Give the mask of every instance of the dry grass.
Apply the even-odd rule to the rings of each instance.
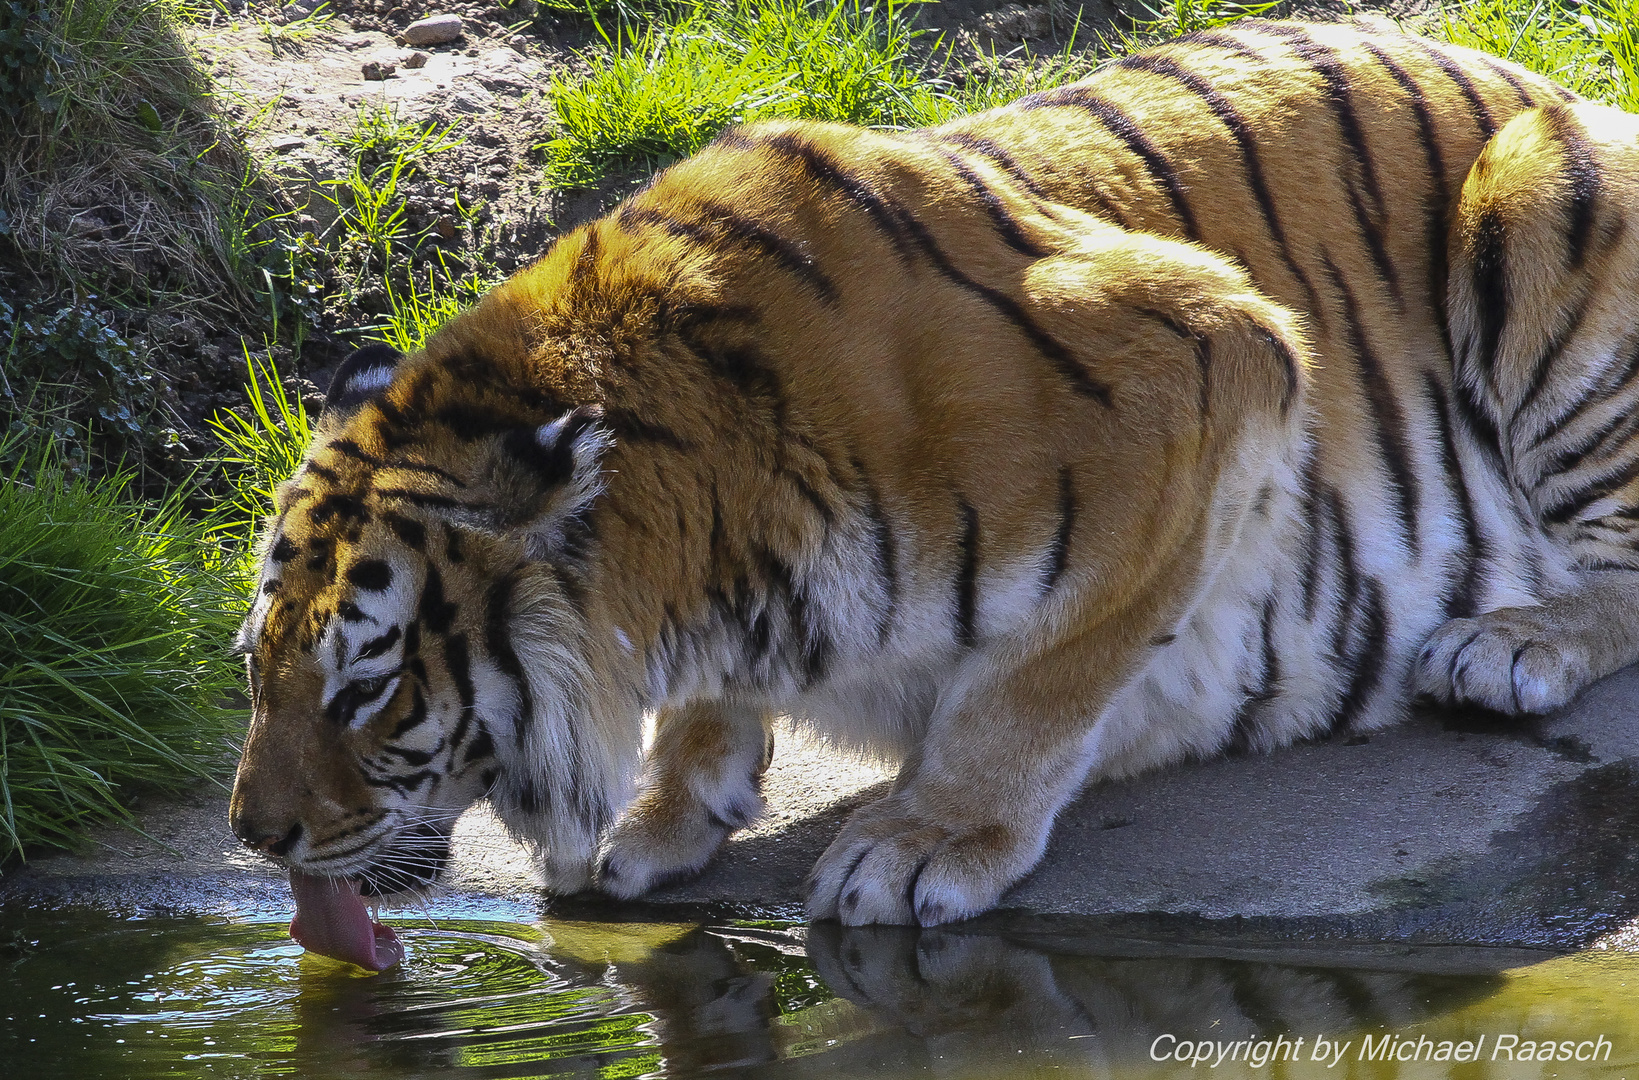
[[[23,106],[0,116],[0,216],[10,235],[0,236],[0,267],[41,294],[98,292],[129,305],[161,303],[202,312],[247,314],[263,302],[253,268],[257,246],[272,239],[256,231],[271,218],[274,192],[262,181],[235,125],[224,119],[208,75],[199,68],[177,26],[200,13],[182,0],[33,0],[32,33],[45,42],[44,57],[27,72]]]

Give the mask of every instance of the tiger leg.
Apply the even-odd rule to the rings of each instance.
[[[773,754],[773,738],[766,715],[758,709],[715,702],[700,702],[659,711],[642,791],[608,837],[598,873],[598,888],[613,896],[631,899],[667,880],[691,874],[702,869],[732,832],[753,822],[764,810],[760,784]]]
[[[890,794],[856,811],[811,872],[808,912],[812,920],[835,918],[847,925],[883,923],[931,926],[969,917],[994,906],[1006,888],[1029,872],[1043,856],[1055,816],[1080,788],[1092,763],[1084,749],[1088,731],[1114,687],[1111,673],[1126,670],[1143,642],[1131,640],[1134,628],[1160,626],[1164,599],[1155,595],[1121,617],[1132,622],[1088,631],[1018,662],[1010,648],[972,664],[959,678],[966,692],[936,713],[924,742],[904,765]]]
[[[1092,374],[1114,386],[1108,406],[1087,402],[1065,412],[1055,437],[1067,450],[1063,504],[1081,508],[1097,529],[1066,529],[1053,575],[1030,617],[986,639],[982,617],[971,615],[977,640],[953,660],[920,744],[902,767],[891,793],[855,812],[810,876],[809,915],[853,925],[884,923],[939,925],[988,910],[1042,858],[1056,815],[1088,778],[1123,767],[1119,752],[1102,739],[1109,702],[1130,681],[1240,540],[1261,489],[1292,469],[1303,434],[1305,367],[1291,317],[1254,292],[1233,268],[1178,245],[1129,236],[1102,239],[1071,256],[1042,260],[1028,279],[1029,314],[1061,340],[1077,342]],[[1158,761],[1185,756],[1193,716],[1150,731]]]
[[[1547,543],[1540,604],[1506,606],[1452,621],[1437,630],[1419,656],[1417,688],[1441,701],[1472,703],[1511,713],[1542,713],[1564,705],[1589,683],[1639,659],[1639,296],[1639,222],[1630,220],[1639,201],[1639,118],[1585,102],[1529,111],[1514,118],[1487,145],[1464,186],[1452,239],[1449,309],[1456,357],[1456,391],[1497,451],[1500,464],[1523,505],[1521,515]]]

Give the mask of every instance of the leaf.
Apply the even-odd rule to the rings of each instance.
[[[148,130],[156,133],[162,131],[162,121],[156,108],[146,100],[139,103],[136,112],[136,119]]]

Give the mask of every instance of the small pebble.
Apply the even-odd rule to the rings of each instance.
[[[404,44],[416,47],[442,44],[454,41],[462,35],[463,24],[460,16],[452,14],[441,14],[432,16],[410,23],[400,36]]]
[[[413,51],[402,57],[401,66],[407,69],[419,69],[425,66],[430,57],[427,53],[419,51]]]
[[[363,78],[367,81],[384,81],[396,72],[396,63],[372,60],[365,62],[362,66]]]

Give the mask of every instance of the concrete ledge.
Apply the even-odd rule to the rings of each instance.
[[[1370,738],[1310,744],[1267,755],[1200,762],[1089,791],[1062,816],[1044,865],[1004,899],[1005,909],[970,926],[1026,939],[1096,941],[1115,949],[1184,941],[1238,949],[1290,951],[1294,939],[1329,941],[1328,956],[1345,942],[1501,946],[1569,951],[1599,940],[1638,940],[1639,892],[1627,889],[1639,864],[1639,668],[1605,679],[1563,714],[1532,723],[1475,715],[1430,714]],[[291,910],[283,875],[237,846],[226,828],[225,792],[144,811],[141,836],[122,829],[99,830],[85,854],[42,856],[0,879],[0,905],[91,906],[110,910],[281,917]],[[705,911],[800,919],[805,874],[851,810],[885,789],[888,773],[786,737],[768,778],[769,816],[737,837],[703,876],[655,893],[645,905],[616,905],[592,898],[553,902],[553,909],[585,916],[670,917]],[[427,906],[433,913],[510,910],[530,919],[542,904],[528,854],[481,808],[462,819],[449,881]]]

